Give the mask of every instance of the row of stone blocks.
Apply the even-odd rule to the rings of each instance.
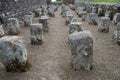
[[[23,37],[18,36],[14,36],[14,35],[18,35],[20,32],[20,26],[18,21],[17,18],[10,18],[8,21],[6,28],[7,35],[12,35],[10,36],[4,36],[5,34],[4,30],[1,24],[0,27],[0,38],[1,36],[0,41],[0,59],[4,66],[5,66],[6,70],[6,71],[13,72],[24,72],[28,70],[31,66],[27,52],[27,51],[24,41]],[[43,36],[43,29],[44,29],[42,24],[40,24],[45,22],[46,22],[46,20],[46,18],[44,17],[41,18],[40,21],[42,23],[32,23],[32,16],[30,15],[25,15],[24,24],[30,27],[30,31],[31,35],[30,37],[32,46],[34,44],[42,44]],[[49,31],[46,28],[45,29],[45,31]],[[45,27],[46,26],[46,23],[45,23]]]
[[[27,51],[24,41],[23,37],[17,36],[14,35],[18,35],[20,32],[20,26],[19,22],[17,18],[9,18],[7,24],[6,28],[5,26],[5,30],[7,34],[8,35],[12,35],[10,36],[4,36],[5,34],[4,30],[1,24],[0,29],[0,37],[3,37],[1,38],[0,39],[0,57],[1,61],[5,67],[7,71],[24,72],[28,70],[31,66],[28,55],[27,56]],[[24,26],[29,26],[30,28],[30,35],[31,45],[41,45],[43,41],[43,31],[46,32],[48,32],[49,31],[48,22],[49,17],[45,16],[47,15],[41,16],[37,16],[41,18],[39,18],[39,23],[34,23],[32,22],[34,15],[33,17],[33,13],[30,13],[24,16]]]
[[[92,35],[90,31],[84,30],[81,22],[81,19],[78,18],[74,18],[74,16],[72,12],[71,12],[69,7],[64,5],[63,3],[61,10],[61,15],[66,18],[66,22],[67,26],[69,23],[69,33],[68,42],[70,46],[71,52],[71,58],[72,66],[74,70],[84,69],[88,71],[92,69],[93,55],[93,39]]]

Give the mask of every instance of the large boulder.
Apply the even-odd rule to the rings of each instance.
[[[13,72],[11,71],[19,72],[23,72],[27,71],[30,67],[31,66],[28,58],[27,51],[26,47],[24,43],[23,37],[15,36],[5,36],[1,38],[0,39],[0,59],[3,65],[5,66],[6,70],[6,71]]]
[[[31,24],[30,28],[30,32],[31,36],[30,37],[31,41],[31,45],[36,45],[34,44],[41,45],[42,44],[43,36],[43,28],[42,24],[37,23],[35,24]]]
[[[7,28],[7,34],[10,35],[16,35],[20,33],[20,26],[17,18],[10,18],[8,19]]]
[[[5,35],[2,25],[0,25],[0,38],[4,36]]]
[[[24,25],[27,26],[31,26],[29,25],[33,23],[32,22],[33,16],[31,15],[25,15],[24,18]]]
[[[89,31],[83,30],[85,31],[77,32],[73,33],[69,35],[69,39],[71,51],[72,65],[73,69],[76,70],[80,69],[84,69],[88,71],[92,69],[93,55],[93,40],[91,32]]]
[[[103,32],[109,32],[110,19],[111,18],[105,17],[101,17],[98,28],[98,31]]]
[[[45,16],[41,16],[40,20],[39,18],[39,24],[40,22],[43,26],[43,30],[46,32],[50,31],[49,30],[48,21],[49,17]]]

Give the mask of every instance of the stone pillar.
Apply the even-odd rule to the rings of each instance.
[[[112,38],[114,43],[118,43],[120,46],[120,22],[119,22],[116,27],[116,29],[113,33]]]
[[[97,25],[98,23],[98,15],[95,13],[89,13],[89,21],[88,19],[89,23],[90,24]]]
[[[31,15],[25,15],[24,18],[24,25],[26,26],[30,26],[32,23],[33,16]]]
[[[39,45],[41,45],[43,40],[43,28],[42,24],[37,23],[35,24],[31,24],[30,27],[30,32],[31,36],[30,37],[31,41],[31,45],[36,45],[34,44]]]
[[[88,31],[83,31],[79,32],[73,33],[69,35],[69,39],[71,50],[72,65],[73,69],[76,70],[80,69],[84,69],[88,71],[92,69],[93,55],[93,41],[92,34]]]
[[[109,32],[110,19],[111,18],[105,17],[101,17],[98,27],[98,31],[103,32]]]
[[[73,18],[69,26],[69,34],[70,34],[77,31],[78,32],[82,31],[83,30],[82,23],[81,23],[79,18]]]
[[[20,26],[17,18],[9,18],[8,20],[7,27],[7,31],[8,35],[18,35],[20,32]]]
[[[48,21],[49,17],[45,16],[41,16],[40,20],[39,18],[39,24],[40,22],[43,26],[43,30],[46,32],[50,31],[49,30]]]

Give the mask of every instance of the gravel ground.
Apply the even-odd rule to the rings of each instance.
[[[112,40],[111,35],[112,37],[112,33],[115,29],[115,27],[112,23],[110,26],[110,32],[108,33],[101,33],[97,31],[97,27],[92,25],[88,25],[88,23],[87,22],[83,22],[83,25],[85,29],[89,30],[93,33],[94,39],[94,55],[93,70],[92,70],[88,72],[83,70],[75,71],[72,69],[71,64],[71,58],[69,46],[67,42],[68,40],[68,26],[65,26],[65,20],[60,14],[60,7],[59,9],[55,14],[57,15],[53,18],[50,18],[49,21],[50,30],[48,33],[44,33],[44,41],[43,45],[37,46],[39,45],[32,45],[31,46],[29,37],[30,37],[29,27],[25,27],[23,26],[22,25],[21,30],[22,28],[20,36],[24,36],[26,45],[27,45],[28,54],[29,54],[31,59],[32,67],[28,72],[22,73],[7,73],[4,68],[4,67],[0,62],[0,80],[120,80],[120,55],[119,50],[120,52],[120,46],[117,46],[119,45],[113,43]],[[33,21],[35,22],[38,20],[36,19]]]

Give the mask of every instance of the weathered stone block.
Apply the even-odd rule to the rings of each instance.
[[[118,24],[116,23],[120,22],[120,13],[116,13],[113,20],[114,24]]]
[[[89,13],[89,21],[88,19],[89,23],[90,24],[97,25],[98,23],[98,17],[96,13]]]
[[[112,38],[114,43],[118,43],[120,46],[120,22],[119,22],[116,27],[117,27],[115,31],[113,33]]]
[[[98,31],[103,32],[109,32],[110,19],[111,18],[105,17],[101,17],[98,28]]]
[[[66,24],[65,22],[66,25],[70,24],[71,20],[73,19],[73,15],[71,11],[67,11],[66,16]]]
[[[2,25],[0,25],[0,38],[4,36],[5,35]]]
[[[35,12],[35,17],[41,17],[42,13],[42,9],[38,8],[40,9],[35,9],[34,14]]]
[[[32,23],[33,16],[31,15],[25,15],[24,18],[24,25],[26,26],[30,26]]]
[[[93,55],[93,40],[91,32],[84,30],[84,31],[73,33],[69,35],[69,39],[71,51],[72,65],[73,69],[75,70],[82,69],[82,68],[88,71],[92,69]]]
[[[5,36],[1,38],[0,39],[0,59],[4,66],[5,66],[6,70],[7,71],[12,72],[10,71],[17,72],[23,72],[27,71],[30,67],[31,65],[29,61],[26,47],[24,43],[24,41],[22,37],[16,36]]]
[[[55,15],[54,11],[55,13],[55,11],[53,7],[50,7],[48,10],[48,14],[50,17],[54,17]]]
[[[83,30],[82,23],[81,23],[79,18],[73,18],[69,26],[69,34],[70,34],[76,31],[79,32]]]
[[[35,24],[31,24],[30,29],[31,36],[30,37],[31,41],[31,45],[36,45],[34,44],[41,45],[42,44],[43,38],[43,28],[42,24],[37,23]]]
[[[7,28],[7,33],[10,35],[16,35],[20,33],[20,26],[17,18],[10,18],[8,19]]]
[[[39,18],[39,24],[40,22],[43,26],[43,30],[46,32],[50,31],[49,30],[48,21],[49,17],[45,16],[41,16],[40,20]]]

